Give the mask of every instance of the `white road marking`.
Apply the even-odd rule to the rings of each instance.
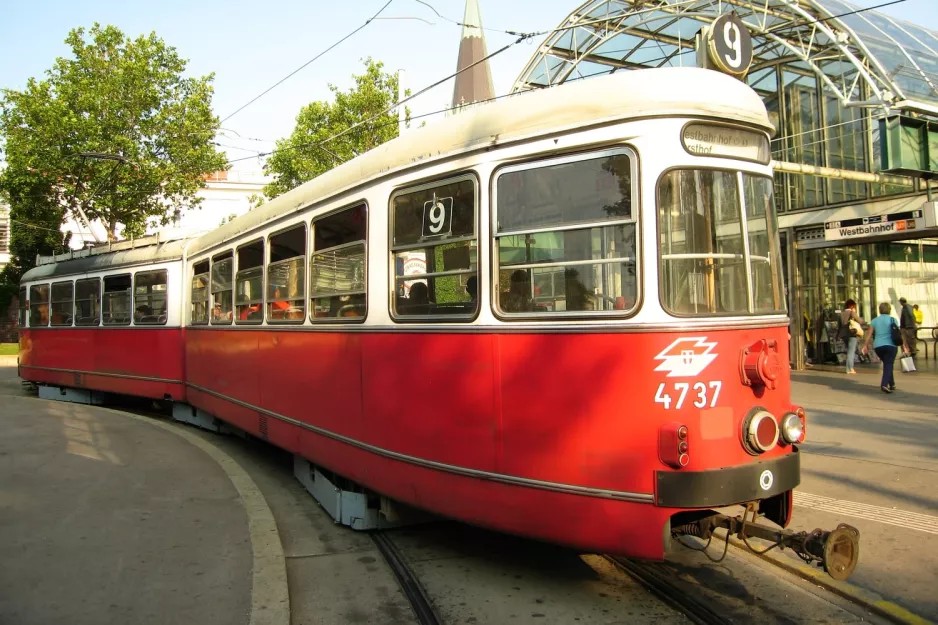
[[[801,507],[874,521],[891,525],[938,535],[938,516],[929,515],[890,508],[843,500],[795,491],[794,496],[795,507]]]

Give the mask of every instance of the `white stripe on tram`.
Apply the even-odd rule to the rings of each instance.
[[[864,519],[932,534],[938,535],[938,517],[924,514],[855,502],[842,500],[795,491],[794,496],[795,506],[847,516]]]

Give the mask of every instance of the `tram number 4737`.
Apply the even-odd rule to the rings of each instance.
[[[662,382],[658,387],[655,397],[655,402],[663,404],[665,410],[675,409],[681,409],[687,401],[697,408],[716,407],[722,385],[722,381],[711,381],[709,382],[697,382],[692,384],[688,382],[675,382],[669,388],[667,383]],[[672,392],[676,397],[672,400]]]

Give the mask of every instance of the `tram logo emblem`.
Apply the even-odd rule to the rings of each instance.
[[[714,342],[708,342],[705,337],[684,337],[676,340],[654,358],[661,361],[654,371],[667,371],[667,377],[694,377],[698,375],[712,362],[716,359],[717,354],[711,352],[718,345]]]

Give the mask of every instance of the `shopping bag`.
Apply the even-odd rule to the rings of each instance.
[[[848,326],[851,334],[859,338],[862,338],[864,333],[863,332],[862,327],[856,320],[850,319],[848,323]]]
[[[906,355],[900,358],[900,363],[902,371],[906,373],[916,371],[914,361],[911,355]]]

